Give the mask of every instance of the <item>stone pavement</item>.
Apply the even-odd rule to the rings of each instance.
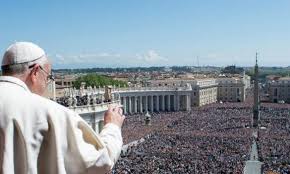
[[[246,161],[246,164],[244,168],[244,174],[261,174],[261,168],[263,163],[258,160],[258,154],[257,145],[255,140],[254,139],[252,145],[251,149],[250,160]],[[254,132],[253,134],[255,138],[256,133]]]

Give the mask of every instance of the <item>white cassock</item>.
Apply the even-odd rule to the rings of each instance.
[[[111,169],[117,160],[121,151],[122,143],[121,129],[117,126],[111,123],[105,125],[101,133],[97,135],[78,114],[54,102],[30,92],[25,83],[15,77],[1,76],[0,79],[0,174],[61,174],[106,173]]]

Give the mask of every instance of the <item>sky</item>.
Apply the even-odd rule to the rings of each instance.
[[[255,53],[259,52],[259,64],[263,66],[290,66],[290,0],[284,0],[88,0],[84,1],[70,0],[51,0],[47,1],[39,0],[11,1],[0,1],[0,46],[1,58],[8,45],[18,41],[28,41],[36,43],[45,50],[52,62],[54,68],[126,67],[147,66],[225,66],[229,65],[246,66],[253,66],[255,62]]]

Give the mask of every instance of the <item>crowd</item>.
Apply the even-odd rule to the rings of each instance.
[[[190,112],[176,112],[153,114],[151,127],[144,124],[144,114],[140,114],[128,116],[125,122],[123,130],[124,142],[127,143],[149,135],[143,142],[135,146],[131,146],[125,154],[122,154],[121,158],[117,163],[112,173],[235,173],[243,173],[245,161],[249,160],[249,156],[252,139],[252,130],[250,127],[252,112],[252,103],[234,103],[212,104],[199,108],[195,108]],[[259,136],[257,141],[259,154],[259,160],[264,163],[262,167],[263,173],[274,172],[284,174],[290,173],[290,116],[289,112],[290,105],[286,105],[266,103],[261,105],[261,127],[258,132]]]
[[[218,173],[243,173],[245,162],[249,159],[249,155],[252,138],[252,129],[250,128],[252,112],[252,101],[248,101],[243,103],[232,103],[212,104],[198,108],[194,108],[189,112],[164,112],[151,114],[151,123],[149,126],[145,124],[145,113],[141,114],[128,115],[124,123],[122,131],[125,144],[144,138],[146,140],[138,145],[130,146],[125,154],[123,153],[111,173]],[[286,174],[290,173],[290,105],[284,104],[263,103],[260,110],[261,122],[261,127],[258,132],[258,136],[257,143],[258,147],[259,159],[263,164],[262,169],[264,174],[271,172]],[[100,103],[103,101],[97,98],[95,100],[85,95],[85,96],[73,98],[65,97],[60,98],[56,101],[65,106],[73,105],[79,106],[95,103]]]
[[[251,144],[252,131],[249,127],[251,117],[252,109],[245,104],[237,104],[226,103],[222,104],[214,104],[199,108],[195,108],[190,112],[177,112],[153,114],[151,127],[144,125],[144,115],[136,115],[128,116],[124,124],[123,133],[125,143],[131,142],[140,138],[147,134],[152,135],[143,142],[136,146],[132,146],[120,159],[113,170],[113,173],[242,173],[245,161],[249,159],[249,151]]]
[[[263,168],[263,173],[267,173],[269,171],[285,174],[290,174],[290,109],[290,105],[282,104],[273,104],[269,103],[267,104],[263,104],[261,108],[261,125],[266,129],[260,129],[259,132],[258,147],[260,158],[260,160],[264,163]]]

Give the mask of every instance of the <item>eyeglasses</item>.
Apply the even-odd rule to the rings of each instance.
[[[54,81],[55,79],[54,74],[53,76],[50,72],[49,74],[47,71],[46,72],[42,66],[39,66],[42,71],[47,75],[47,81],[49,82],[50,81]]]
[[[47,83],[51,82],[49,81],[54,81],[55,79],[54,75],[50,73],[49,73],[45,70],[44,69],[42,66],[39,66],[42,71],[47,75]],[[29,69],[34,67],[36,64],[32,64],[34,65],[31,65],[28,67]]]

